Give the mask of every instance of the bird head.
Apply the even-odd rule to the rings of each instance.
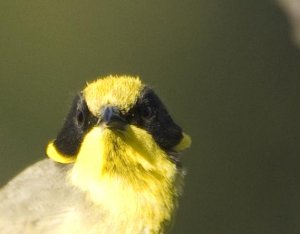
[[[109,177],[110,183],[112,178],[124,181],[131,186],[144,187],[149,175],[159,181],[162,177],[173,178],[179,164],[178,153],[190,146],[191,139],[174,121],[161,101],[151,88],[143,84],[139,78],[124,76],[108,76],[90,83],[75,97],[70,111],[61,130],[55,139],[48,144],[46,152],[48,156],[55,161],[64,164],[75,163],[71,174],[73,183],[84,190],[88,190],[89,186],[96,186],[97,182],[104,181]]]

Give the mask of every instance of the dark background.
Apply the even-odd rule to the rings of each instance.
[[[222,1],[212,0],[208,1],[198,0],[193,1],[171,0],[140,1],[102,0],[95,1],[63,0],[35,0],[25,1],[1,0],[0,5],[0,88],[1,92],[0,109],[0,180],[1,186],[14,175],[30,164],[45,157],[44,152],[47,141],[54,138],[62,123],[74,95],[86,82],[107,74],[127,74],[138,75],[157,91],[176,120],[193,137],[193,147],[185,153],[184,164],[188,171],[185,188],[173,233],[234,234],[287,234],[300,233],[300,147],[299,143],[300,87],[300,51],[290,42],[288,21],[274,1],[246,1],[234,0]]]

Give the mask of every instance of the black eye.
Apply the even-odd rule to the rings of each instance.
[[[149,106],[143,106],[145,107],[141,108],[140,114],[143,119],[149,119],[153,116],[154,112],[153,109]]]
[[[76,115],[76,120],[79,127],[82,127],[83,126],[85,121],[85,117],[83,111],[79,109],[78,108]]]

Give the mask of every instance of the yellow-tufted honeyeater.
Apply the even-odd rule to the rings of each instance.
[[[166,224],[170,222],[177,204],[177,199],[181,191],[183,172],[180,162],[180,153],[190,145],[190,139],[173,120],[161,101],[151,88],[143,84],[140,79],[126,76],[108,76],[88,84],[75,98],[69,113],[62,128],[55,139],[48,144],[46,152],[49,159],[44,159],[29,167],[6,185],[0,192],[0,233],[13,234],[141,234],[164,233]]]

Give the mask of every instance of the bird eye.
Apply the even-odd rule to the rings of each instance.
[[[82,110],[78,109],[76,115],[76,120],[79,127],[82,127],[84,123],[85,119],[85,118],[84,114]]]
[[[141,113],[140,114],[143,119],[150,119],[153,115],[154,113],[151,107],[149,106],[145,106],[145,107],[141,109]]]
[[[136,114],[135,112],[131,112],[133,113],[129,113],[131,114],[129,115],[132,119],[135,118]]]

